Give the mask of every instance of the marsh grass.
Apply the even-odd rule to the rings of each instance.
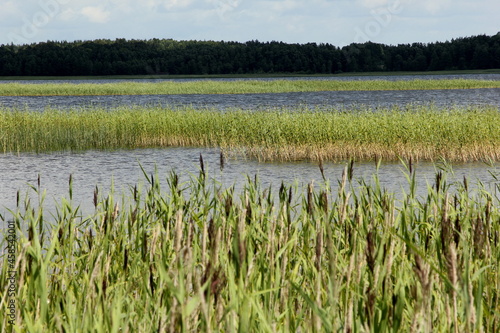
[[[43,112],[5,109],[0,110],[0,150],[4,152],[16,152],[75,151],[91,149],[125,149],[149,147],[187,146],[210,147],[221,147],[228,156],[241,155],[266,161],[313,160],[396,160],[400,158],[418,160],[435,160],[442,158],[452,161],[500,160],[500,113],[496,107],[445,107],[409,105],[402,107],[348,110],[324,109],[319,110],[309,109],[295,110],[279,109],[255,111],[233,110],[222,111],[210,109],[204,110],[187,108],[141,107],[120,107],[110,110],[97,108],[65,110],[47,109]]]
[[[99,332],[235,332],[339,332],[478,332],[496,332],[500,328],[499,295],[500,223],[499,186],[489,192],[480,185],[476,191],[470,190],[466,180],[452,191],[444,173],[440,170],[424,197],[416,198],[415,174],[410,165],[407,175],[410,190],[398,198],[381,187],[376,176],[371,180],[353,180],[353,164],[345,170],[334,191],[328,182],[303,188],[284,184],[278,189],[264,188],[251,177],[240,192],[226,188],[200,174],[181,184],[178,175],[173,172],[167,176],[167,189],[160,188],[159,175],[145,175],[148,185],[143,189],[133,188],[128,199],[116,199],[112,193],[103,198],[97,189],[94,196],[95,214],[83,219],[70,200],[62,200],[57,214],[51,220],[43,218],[43,203],[20,202],[7,219],[13,219],[18,227],[16,271],[18,276],[16,331]],[[7,322],[4,309],[6,300],[6,268],[4,255],[0,276],[0,328],[2,332],[15,331]]]
[[[500,81],[486,80],[451,79],[453,80],[424,80],[394,81],[380,80],[360,81],[328,80],[272,80],[268,81],[256,80],[223,81],[207,80],[184,82],[175,82],[171,81],[154,83],[129,82],[107,83],[45,83],[41,84],[15,83],[0,84],[0,96],[47,96],[80,95],[152,95],[175,94],[228,94],[261,93],[305,92],[326,91],[346,91],[361,90],[365,91],[380,90],[418,90],[500,88]]]

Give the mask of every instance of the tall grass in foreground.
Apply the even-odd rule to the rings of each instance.
[[[121,107],[109,110],[103,109],[59,110],[48,109],[43,112],[5,109],[0,110],[0,151],[7,152],[31,151],[36,152],[69,150],[73,151],[92,149],[122,149],[148,147],[187,146],[220,147],[228,153],[240,154],[262,160],[343,160],[352,158],[360,160],[380,159],[393,160],[400,158],[418,160],[436,160],[442,157],[452,161],[500,160],[500,113],[497,107],[453,107],[439,108],[431,105],[423,106],[408,105],[403,107],[357,110],[287,110],[251,111],[235,110],[223,111],[215,110],[177,109],[157,107]]]
[[[417,90],[450,89],[500,88],[500,81],[483,80],[453,79],[451,80],[414,80],[402,81],[373,80],[365,81],[325,80],[273,80],[269,81],[255,80],[223,81],[205,80],[185,82],[178,82],[170,81],[154,83],[129,82],[107,83],[102,84],[90,83],[81,83],[77,84],[67,83],[50,83],[38,84],[14,83],[0,84],[0,96],[36,96],[59,95],[136,95],[159,94],[227,94],[260,93],[304,92],[325,91],[379,90]]]
[[[87,219],[80,218],[78,208],[71,205],[71,183],[69,199],[62,201],[57,215],[49,221],[43,217],[43,195],[39,204],[21,203],[4,221],[12,218],[17,225],[16,292],[15,330],[33,332],[321,332],[497,332],[500,328],[500,217],[498,187],[490,193],[481,188],[472,192],[466,180],[452,193],[445,174],[439,172],[424,198],[415,197],[415,172],[407,172],[411,190],[398,199],[380,187],[376,177],[371,181],[352,181],[352,166],[346,169],[334,193],[328,183],[303,189],[283,185],[278,189],[262,188],[257,180],[250,179],[240,194],[207,179],[202,164],[200,175],[183,184],[175,172],[167,176],[168,190],[161,190],[157,175],[147,176],[148,185],[143,192],[134,187],[127,201],[94,193],[95,213]],[[5,255],[0,273],[0,331],[15,331],[6,321],[7,268]]]

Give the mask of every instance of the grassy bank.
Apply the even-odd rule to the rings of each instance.
[[[71,202],[71,182],[69,197],[61,202],[58,214],[49,220],[43,218],[43,196],[39,187],[33,186],[41,198],[39,203],[21,202],[11,215],[0,219],[18,239],[0,245],[12,252],[12,260],[3,254],[0,272],[0,331],[8,332],[19,331],[38,332],[211,332],[411,332],[496,332],[500,327],[500,273],[497,268],[500,257],[500,205],[498,192],[470,191],[466,179],[452,195],[445,174],[438,173],[426,196],[420,199],[415,196],[414,173],[409,171],[410,192],[398,198],[382,189],[376,180],[352,181],[352,169],[347,167],[336,191],[327,184],[302,188],[283,186],[279,189],[262,189],[257,181],[250,181],[239,194],[206,180],[202,167],[198,176],[181,185],[176,174],[167,176],[168,189],[161,189],[157,175],[150,176],[144,191],[133,189],[127,201],[94,193],[95,214],[83,220]]]
[[[496,107],[447,108],[441,109],[431,106],[408,106],[404,108],[341,111],[335,110],[294,110],[247,111],[237,110],[222,112],[215,110],[169,109],[158,107],[119,108],[110,110],[99,109],[62,111],[48,109],[43,112],[4,109],[0,111],[0,150],[4,152],[19,152],[26,151],[39,152],[48,151],[179,146],[221,147],[229,153],[241,154],[262,160],[340,160],[353,158],[358,160],[412,158],[416,160],[435,160],[442,157],[451,161],[500,160],[500,113]]]
[[[63,95],[133,95],[162,94],[227,94],[260,93],[304,92],[325,91],[382,90],[417,90],[452,89],[500,88],[500,81],[454,79],[456,80],[427,80],[393,81],[378,80],[366,81],[308,80],[285,80],[259,81],[255,80],[223,81],[206,80],[185,82],[170,82],[172,81],[153,83],[129,82],[107,83],[100,84],[90,83],[73,84],[69,83],[54,83],[32,84],[8,83],[0,85],[0,96],[40,96]]]

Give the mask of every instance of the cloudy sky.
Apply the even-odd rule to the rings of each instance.
[[[0,0],[0,44],[23,44],[51,40],[62,41],[123,38],[132,39],[171,38],[178,40],[208,40],[245,41],[252,40],[297,43],[318,42],[342,46],[355,42],[371,41],[388,44],[443,41],[454,38],[482,34],[493,35],[500,31],[500,0],[495,0]]]

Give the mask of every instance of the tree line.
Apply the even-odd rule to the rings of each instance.
[[[342,48],[326,43],[289,44],[275,41],[269,42],[249,41],[244,43],[219,41],[178,41],[170,39],[130,40],[125,39],[82,41],[51,41],[26,45],[0,45],[0,76],[11,76],[145,75],[162,74],[180,75],[227,74],[267,74],[276,73],[331,74],[346,72],[465,70],[500,68],[500,33],[492,36],[482,35],[455,39],[445,42],[387,45],[370,42],[351,44]]]

